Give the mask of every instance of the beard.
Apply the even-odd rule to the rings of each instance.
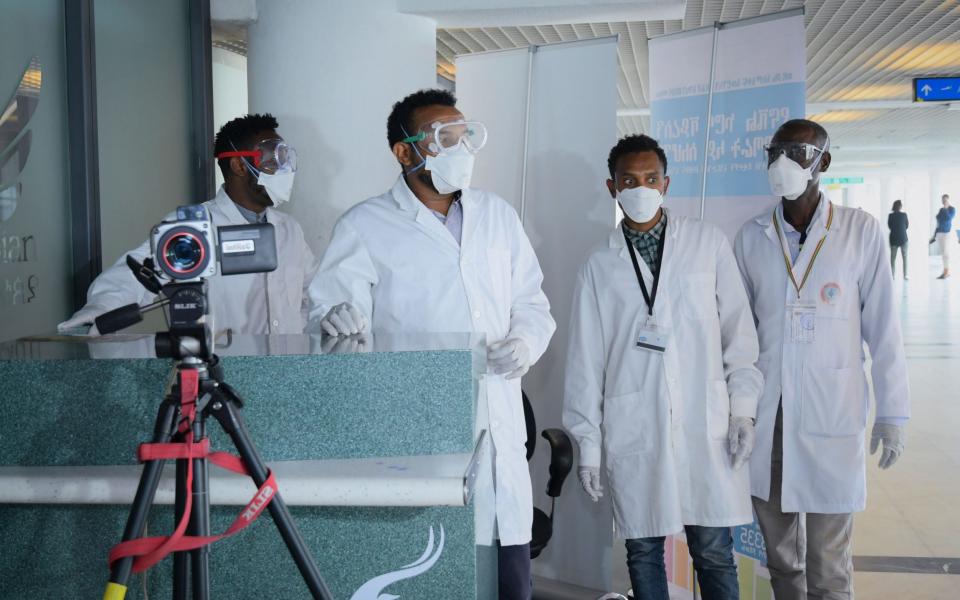
[[[248,173],[247,184],[248,189],[250,190],[251,196],[258,204],[264,207],[270,207],[275,205],[264,187],[258,184],[256,180],[252,175]]]
[[[429,173],[423,170],[421,170],[416,176],[420,182],[429,187],[434,193],[439,194],[439,192],[436,188]]]

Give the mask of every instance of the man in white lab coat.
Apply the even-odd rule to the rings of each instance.
[[[390,191],[352,207],[338,222],[310,290],[310,321],[329,335],[349,335],[364,332],[477,332],[485,334],[488,345],[488,374],[482,382],[495,454],[496,515],[500,546],[500,599],[529,599],[532,496],[524,445],[526,436],[519,379],[544,352],[555,328],[547,299],[541,289],[542,270],[514,209],[494,193],[469,188],[474,156],[485,143],[486,131],[481,123],[467,121],[456,108],[454,95],[441,90],[424,90],[408,96],[394,106],[387,123],[389,145],[403,171]]]
[[[781,125],[767,148],[768,172],[772,191],[782,202],[743,225],[734,247],[755,318],[760,342],[759,366],[766,381],[758,409],[757,441],[751,462],[752,493],[755,511],[766,542],[768,566],[777,600],[852,598],[851,514],[866,508],[864,436],[869,408],[869,394],[864,367],[863,342],[869,346],[877,411],[871,438],[871,454],[883,445],[880,468],[889,468],[904,450],[903,428],[910,415],[908,378],[897,310],[882,228],[877,220],[862,210],[835,206],[820,192],[819,179],[831,163],[827,132],[816,122],[799,119]]]
[[[763,380],[755,367],[758,345],[752,315],[730,244],[718,227],[671,213],[661,205],[669,186],[666,155],[654,139],[640,135],[623,138],[610,152],[607,187],[626,215],[603,245],[594,250],[579,273],[574,295],[566,371],[563,423],[580,444],[580,483],[595,502],[602,494],[600,483],[601,447],[605,452],[617,533],[626,540],[628,567],[636,599],[668,600],[664,560],[664,536],[685,531],[704,599],[740,600],[730,526],[752,522],[748,473],[743,467],[752,448],[754,416]]]
[[[265,222],[274,224],[279,266],[274,272],[210,277],[208,291],[215,335],[228,330],[241,334],[283,334],[302,333],[306,323],[307,303],[306,289],[317,268],[317,261],[305,241],[303,231],[294,218],[275,208],[290,199],[296,165],[296,155],[276,131],[278,124],[274,116],[253,114],[232,120],[221,128],[215,139],[215,154],[225,181],[214,198],[204,203],[216,227]],[[156,297],[136,280],[124,261],[128,253],[141,263],[151,252],[148,239],[140,246],[124,255],[95,279],[88,291],[86,305],[58,327],[62,332],[91,324],[98,315],[131,303],[148,304]],[[175,212],[164,219],[175,220]],[[97,333],[95,325],[89,332]]]

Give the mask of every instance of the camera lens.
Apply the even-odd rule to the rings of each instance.
[[[182,271],[190,271],[199,263],[203,256],[203,250],[195,237],[185,234],[181,234],[172,238],[168,244],[166,250],[166,260],[175,270]]]
[[[166,274],[175,279],[188,279],[196,276],[205,269],[210,259],[202,234],[198,231],[189,227],[180,227],[169,230],[161,236],[160,243],[157,252],[161,268]]]

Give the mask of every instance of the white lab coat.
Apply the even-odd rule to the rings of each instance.
[[[293,217],[272,208],[267,208],[267,222],[274,224],[279,266],[274,272],[223,276],[215,275],[209,279],[209,301],[216,335],[229,329],[238,334],[287,334],[302,333],[305,326],[308,303],[306,289],[318,266],[315,257],[306,243],[302,229]],[[155,299],[155,295],[144,288],[134,277],[126,264],[128,253],[141,262],[151,254],[149,239],[137,248],[121,256],[115,264],[101,273],[93,282],[87,293],[87,303],[81,310],[95,309],[94,316],[130,303],[148,304]],[[204,203],[208,210],[215,226],[249,224],[221,186],[214,198]],[[176,214],[171,212],[164,220],[175,220]]]
[[[778,404],[782,394],[783,414],[783,479],[781,507],[784,512],[844,513],[864,510],[866,497],[864,435],[869,407],[869,394],[865,374],[863,341],[869,345],[878,417],[909,418],[908,379],[886,243],[878,220],[861,210],[835,206],[832,226],[801,294],[801,301],[816,304],[815,338],[812,343],[791,342],[786,302],[796,300],[796,291],[787,274],[783,254],[786,244],[778,238],[770,210],[747,222],[736,237],[735,252],[757,323],[760,346],[759,367],[766,381],[758,410],[757,439],[751,462],[752,495],[769,500],[772,442]],[[799,283],[826,228],[829,201],[822,198],[808,230],[807,239],[793,269]],[[776,208],[782,220],[782,206]]]
[[[515,211],[502,199],[489,192],[471,189],[462,191],[463,227],[460,247],[442,223],[412,193],[402,176],[389,192],[359,204],[344,214],[337,224],[315,280],[309,287],[311,328],[334,305],[349,301],[371,320],[373,334],[419,332],[478,332],[486,334],[487,343],[514,337],[524,340],[534,362],[543,354],[556,327],[541,287],[542,271]],[[496,515],[502,545],[524,544],[531,540],[532,493],[525,453],[526,432],[519,379],[507,380],[502,376],[492,375],[481,378],[481,403],[486,403],[495,454]]]
[[[681,531],[684,525],[731,526],[752,521],[747,469],[734,470],[727,440],[729,416],[754,417],[763,380],[754,365],[759,350],[752,316],[730,245],[718,227],[668,213],[662,272],[653,311],[657,326],[670,332],[666,352],[661,354],[635,347],[638,331],[647,319],[647,309],[620,226],[612,231],[608,242],[594,251],[580,271],[574,293],[566,371],[563,423],[578,441],[582,466],[600,466],[602,444],[618,535],[625,538],[663,536]],[[637,258],[648,290],[652,290],[653,276],[638,253]]]

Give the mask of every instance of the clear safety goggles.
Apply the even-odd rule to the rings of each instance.
[[[774,162],[781,154],[785,155],[790,159],[799,164],[804,165],[825,152],[826,148],[820,148],[812,144],[797,142],[790,142],[788,143],[771,143],[764,146],[769,163]]]
[[[234,157],[249,158],[255,169],[268,173],[287,171],[295,172],[297,168],[297,155],[295,149],[280,138],[273,138],[259,141],[252,150],[244,151],[237,150],[222,152],[215,157],[218,159]]]
[[[475,153],[482,149],[487,140],[487,130],[484,124],[478,121],[457,120],[448,122],[437,122],[423,126],[417,134],[406,137],[402,141],[406,143],[414,143],[427,142],[426,149],[433,154],[447,153],[455,150],[462,144],[470,153]]]

